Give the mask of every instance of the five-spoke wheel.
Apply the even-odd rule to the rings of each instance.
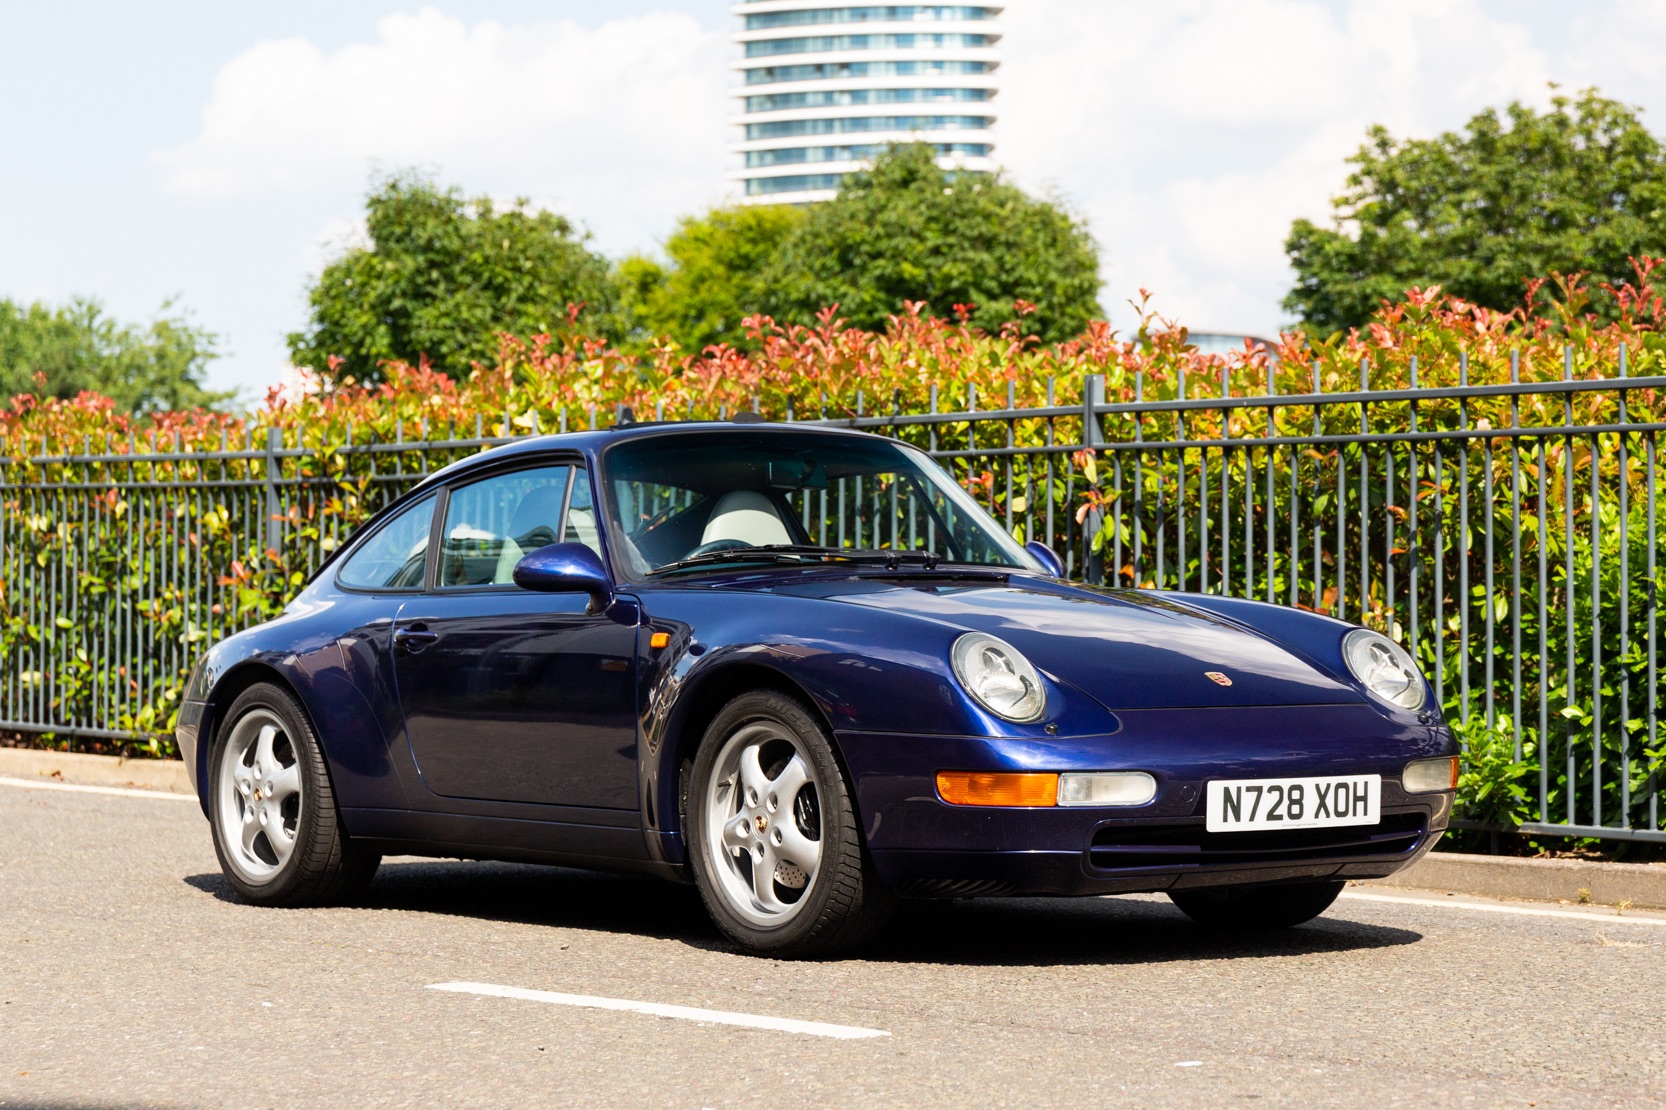
[[[828,737],[814,715],[798,701],[777,692],[762,691],[738,697],[721,710],[706,732],[689,780],[687,824],[696,880],[711,916],[725,933],[747,950],[781,956],[822,954],[859,944],[884,925],[892,900],[871,871],[848,788]]]
[[[756,924],[768,926],[790,919],[802,908],[804,894],[819,871],[822,857],[819,796],[811,763],[788,730],[775,721],[764,719],[746,724],[726,741],[716,760],[716,771],[709,781],[705,829],[712,857],[720,862],[716,874],[735,910]]]
[[[236,721],[221,750],[219,782],[219,820],[235,866],[251,881],[263,881],[284,865],[294,850],[303,800],[301,776],[293,745],[281,720],[271,710],[256,707]]]

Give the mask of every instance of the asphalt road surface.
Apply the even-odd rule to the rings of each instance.
[[[0,785],[0,1106],[515,1106],[785,1107],[805,1105],[1470,1106],[1654,1105],[1666,1100],[1666,919],[1353,889],[1320,922],[1269,938],[1222,941],[1193,926],[1162,898],[990,901],[914,909],[860,959],[784,964],[727,950],[688,888],[563,870],[451,861],[389,861],[361,907],[266,911],[237,903],[218,873],[206,823],[192,800]]]

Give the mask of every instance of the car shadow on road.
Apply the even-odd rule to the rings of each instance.
[[[896,923],[863,954],[864,958],[891,962],[993,966],[1044,966],[1274,958],[1376,949],[1417,943],[1423,935],[1412,930],[1353,921],[1332,913],[1293,929],[1257,934],[1226,934],[1198,926],[1165,899],[1126,897],[980,899],[962,902],[905,904]]]
[[[1416,931],[1349,920],[1338,910],[1296,929],[1237,937],[1199,928],[1164,899],[1122,897],[989,899],[955,902],[905,902],[888,930],[854,957],[878,962],[980,966],[1041,966],[1271,958],[1395,947],[1423,939]],[[424,913],[668,939],[702,950],[733,951],[706,916],[695,888],[649,879],[544,866],[456,860],[400,860],[386,862],[355,907]],[[187,876],[186,883],[227,903],[240,901],[220,873]]]

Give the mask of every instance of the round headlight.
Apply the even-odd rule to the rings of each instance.
[[[969,633],[960,637],[953,645],[951,656],[954,672],[965,689],[982,705],[996,715],[1013,722],[1032,722],[1041,718],[1046,710],[1046,694],[1037,671],[1016,649],[998,638],[982,633]]]
[[[1425,686],[1413,658],[1403,647],[1379,633],[1366,629],[1357,629],[1346,635],[1342,646],[1344,659],[1354,676],[1374,695],[1385,701],[1404,709],[1414,711],[1421,707],[1425,699]]]

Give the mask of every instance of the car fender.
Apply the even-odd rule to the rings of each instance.
[[[209,759],[225,711],[242,691],[257,681],[274,680],[288,688],[307,713],[322,747],[338,805],[345,807],[407,806],[408,797],[389,741],[402,730],[396,702],[381,670],[378,641],[391,631],[384,620],[342,634],[335,618],[322,615],[336,607],[323,604],[315,609],[298,607],[278,618],[229,637],[210,649],[194,677],[188,698],[205,702],[194,756],[197,791],[206,813],[209,805]],[[388,708],[379,713],[373,706],[379,703]]]
[[[1049,674],[1049,714],[1041,721],[1022,725],[997,718],[976,703],[953,676],[948,649],[964,629],[945,622],[871,610],[853,614],[849,608],[814,598],[747,594],[747,605],[736,605],[732,592],[683,590],[644,595],[643,638],[665,634],[665,648],[647,650],[639,660],[642,694],[640,763],[643,813],[651,854],[681,864],[680,820],[683,765],[692,759],[709,721],[731,697],[758,686],[783,690],[805,699],[826,724],[842,757],[841,736],[863,734],[938,736],[1000,736],[1035,739],[1116,732],[1116,717],[1083,692]]]

